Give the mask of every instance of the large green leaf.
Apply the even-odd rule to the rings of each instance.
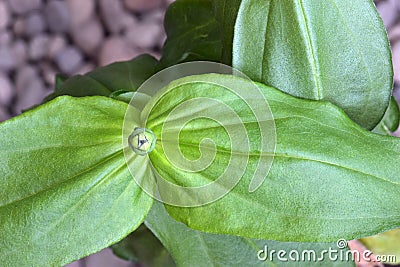
[[[66,80],[61,83],[59,82],[55,92],[46,99],[48,101],[62,95],[68,95],[77,97],[88,96],[108,96],[112,93],[119,90],[136,91],[140,85],[156,72],[156,66],[158,62],[154,57],[145,54],[129,61],[119,62],[103,67],[98,68],[84,75],[76,75]]]
[[[400,110],[397,102],[395,98],[392,96],[389,106],[383,118],[379,124],[374,128],[373,132],[382,134],[387,135],[392,135],[390,134],[394,132],[399,128],[400,116]]]
[[[164,25],[167,35],[167,39],[163,49],[163,54],[160,63],[159,70],[179,63],[196,60],[221,61],[222,49],[220,30],[219,25],[215,17],[213,7],[213,1],[209,0],[178,0],[170,5],[165,16]]]
[[[126,167],[122,143],[122,125],[127,104],[110,98],[98,97],[74,98],[65,96],[56,99],[13,119],[0,124],[0,186],[2,191],[0,197],[0,258],[2,266],[60,266],[98,251],[120,240],[140,225],[152,205],[152,199],[139,188]],[[145,157],[130,159],[144,165]],[[138,175],[150,170],[144,168]]]
[[[273,250],[277,251],[282,250],[289,252],[295,249],[300,255],[306,250],[314,250],[318,258],[323,250],[338,249],[336,245],[320,243],[286,243],[282,242],[258,240],[236,236],[213,234],[192,230],[182,223],[176,221],[169,216],[162,204],[156,201],[146,219],[145,223],[163,243],[171,253],[178,266],[265,266],[299,266],[299,261],[281,261],[275,256],[264,261],[258,259],[259,250],[264,250],[267,245],[267,252]],[[324,260],[316,261],[306,261],[302,263],[308,266],[354,266],[354,262],[342,260],[331,261],[325,256]],[[261,258],[265,257],[264,251],[260,255]],[[340,253],[348,251],[339,249]]]
[[[379,122],[389,104],[393,80],[393,73],[389,43],[385,29],[372,0],[329,0],[325,1],[315,0],[267,0],[263,1],[253,0],[244,0],[241,5],[235,27],[233,50],[233,67],[238,68],[254,80],[268,84],[297,97],[331,102],[342,108],[352,119],[367,129],[373,129]]]
[[[199,207],[166,207],[173,217],[194,229],[209,232],[238,235],[269,240],[309,242],[332,242],[341,238],[351,239],[371,235],[400,226],[400,168],[398,164],[400,157],[400,139],[368,132],[349,119],[344,112],[328,102],[298,99],[265,85],[257,84],[259,89],[268,101],[275,119],[277,140],[274,162],[269,174],[260,188],[249,194],[249,185],[257,166],[259,157],[269,157],[273,151],[260,151],[258,125],[253,114],[240,97],[216,83],[239,85],[242,90],[251,90],[251,83],[232,76],[218,75],[206,75],[185,78],[174,82],[150,102],[142,115],[153,105],[146,125],[159,137],[169,113],[185,102],[191,103],[169,118],[177,128],[167,129],[169,134],[179,133],[178,141],[161,138],[154,151],[149,154],[154,167],[162,177],[178,185],[190,187],[208,184],[224,173],[231,159],[246,160],[245,142],[243,138],[243,148],[231,149],[231,140],[240,135],[236,132],[230,137],[223,126],[236,127],[239,132],[241,124],[232,124],[232,117],[222,115],[223,119],[219,124],[202,116],[221,109],[213,100],[197,105],[190,100],[200,97],[221,101],[232,108],[242,120],[250,138],[250,157],[243,177],[234,189],[218,201]],[[208,152],[216,148],[215,160],[206,168],[191,172],[170,164],[183,156],[192,161],[202,157],[208,158]],[[164,147],[176,146],[167,157]],[[258,110],[265,102],[257,97],[254,101],[259,101]],[[204,138],[212,139],[215,145],[211,146]],[[173,192],[178,199],[183,196]],[[194,116],[199,118],[186,121]],[[235,171],[240,172],[239,166]]]

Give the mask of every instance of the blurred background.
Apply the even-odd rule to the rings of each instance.
[[[142,53],[149,53],[158,58],[160,54],[160,49],[165,39],[165,35],[162,23],[165,11],[171,0],[0,0],[0,122],[20,113],[31,106],[40,103],[45,96],[49,94],[54,87],[54,74],[59,73],[70,75],[86,73],[98,66],[106,65],[112,62],[131,59]]]
[[[83,74],[99,66],[103,66],[116,61],[128,60],[142,53],[148,53],[159,59],[162,46],[166,38],[163,27],[163,19],[167,6],[174,0],[0,0],[0,121],[6,120],[21,113],[21,111],[41,102],[54,89],[54,77],[56,73],[63,73],[68,75]],[[377,0],[375,2],[386,26],[392,47],[395,76],[395,95],[400,101],[400,0]],[[96,254],[71,264],[67,267],[132,267],[137,265],[119,259],[113,255],[109,248]],[[400,136],[399,130],[396,135]]]

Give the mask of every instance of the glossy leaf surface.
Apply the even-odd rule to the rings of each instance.
[[[356,122],[365,128],[372,129],[379,123],[388,106],[393,83],[393,73],[390,48],[385,28],[372,1],[358,0],[353,1],[341,0],[322,1],[318,0],[291,0],[287,1],[273,0],[260,1],[256,0],[244,0],[241,5],[235,27],[233,50],[233,66],[246,74],[252,79],[272,86],[297,97],[318,100],[326,100],[340,107]]]

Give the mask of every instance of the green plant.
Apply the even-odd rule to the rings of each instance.
[[[160,62],[148,55],[94,70],[88,74],[65,79],[58,75],[55,92],[43,104],[0,125],[0,183],[2,190],[0,198],[0,258],[5,266],[55,266],[65,264],[110,246],[118,256],[150,266],[220,266],[287,265],[276,258],[261,262],[256,255],[267,245],[277,250],[312,249],[318,252],[338,247],[333,243],[342,238],[347,240],[374,235],[400,226],[400,169],[397,164],[400,156],[400,140],[387,135],[399,126],[399,109],[395,100],[390,101],[393,83],[390,50],[384,27],[372,2],[368,0],[241,1],[177,0],[168,10],[165,21],[168,36]],[[177,206],[168,201],[163,205],[151,197],[159,184],[157,173],[176,185],[191,187],[204,185],[220,176],[230,163],[231,157],[237,161],[233,173],[240,173],[238,184],[213,183],[216,188],[232,187],[223,197],[205,205]],[[247,74],[254,82],[230,75],[208,74],[177,79],[152,97],[135,93],[141,84],[158,71],[179,63],[198,60],[209,60],[232,65]],[[150,129],[157,139],[156,148],[144,157],[136,154],[129,148],[127,136],[137,127]],[[182,155],[193,162],[209,153],[205,151],[215,151],[208,167],[191,172],[172,164],[170,157],[179,159]],[[186,195],[158,188],[162,200],[174,198],[197,203],[204,195]],[[276,132],[276,144],[263,146],[261,125]],[[352,261],[340,260],[334,263],[327,259],[306,264],[316,266],[354,266]],[[195,120],[186,119],[202,112],[219,114],[222,125],[202,117]],[[249,94],[250,103],[225,88],[239,84],[243,94]],[[268,176],[258,175],[259,162],[268,165],[274,159]],[[169,135],[163,135],[164,123],[175,123]],[[254,178],[266,179],[250,193]],[[134,108],[128,104],[133,96],[140,100]],[[249,142],[242,142],[243,133],[234,129],[245,130]],[[193,104],[179,109],[186,101]],[[202,142],[209,137],[214,143]],[[176,148],[168,151],[166,145]]]

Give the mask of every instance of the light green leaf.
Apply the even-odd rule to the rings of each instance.
[[[383,118],[379,124],[374,128],[373,132],[382,134],[387,135],[392,135],[390,134],[394,132],[399,128],[400,116],[400,112],[398,104],[395,98],[392,95],[391,100],[389,106]]]
[[[235,27],[233,50],[233,66],[248,75],[251,79],[270,85],[294,96],[310,99],[329,101],[340,107],[356,122],[365,128],[372,129],[377,125],[388,107],[393,83],[393,73],[389,43],[384,26],[372,0],[329,0],[325,1],[315,0],[290,0],[286,1],[276,0],[244,0],[241,5]]]
[[[258,124],[252,112],[266,104],[258,97],[253,101],[259,101],[258,108],[252,110],[235,94],[224,87],[215,84],[223,82],[240,85],[241,90],[250,90],[251,82],[246,86],[243,79],[222,75],[204,75],[189,77],[175,82],[165,89],[149,103],[143,114],[150,113],[146,126],[154,132],[159,139],[155,150],[149,154],[155,170],[168,181],[185,187],[202,186],[216,180],[224,171],[231,159],[238,162],[247,160],[246,152],[251,153],[244,175],[235,188],[222,198],[205,206],[188,208],[168,206],[167,209],[174,218],[197,230],[216,233],[236,235],[269,240],[307,242],[334,242],[340,238],[349,240],[374,234],[400,226],[400,138],[379,135],[366,131],[349,119],[342,110],[327,102],[298,99],[262,84],[256,84],[269,103],[275,121],[277,142],[273,165],[261,188],[249,194],[249,185],[256,170],[259,157],[268,159],[273,151],[263,150],[260,154]],[[243,125],[232,124],[232,117],[221,115],[225,119],[218,123],[201,117],[211,111],[217,113],[222,107],[214,103],[217,99],[233,109],[242,121]],[[175,164],[183,156],[191,161],[208,157],[215,147],[215,159],[203,169],[191,172]],[[177,126],[168,130],[168,134],[180,133],[178,141],[160,138],[162,128],[170,113],[184,102],[191,103],[167,119]],[[242,138],[243,146],[235,150],[230,147],[232,141],[239,136],[238,130],[245,125],[250,142],[250,150],[244,152],[246,140]],[[213,99],[208,103],[203,101],[202,105],[197,105],[192,100],[199,97]],[[228,136],[224,126],[238,128],[232,136]],[[166,158],[164,147],[175,146]],[[210,145],[204,138],[212,139],[215,145]],[[240,167],[233,166],[234,172],[240,173]],[[178,200],[183,197],[177,193],[172,192]],[[218,189],[221,185],[214,182],[214,187]],[[187,122],[191,117],[198,117]]]
[[[302,262],[296,261],[280,261],[276,255],[272,254],[273,258],[262,261],[258,259],[258,254],[260,250],[265,250],[265,246],[268,246],[266,252],[285,250],[288,254],[291,250],[295,250],[301,254],[304,250],[314,250],[318,258],[323,250],[334,249],[338,251],[337,245],[318,243],[286,243],[282,242],[258,240],[235,236],[214,234],[206,233],[190,229],[185,225],[172,219],[166,211],[162,204],[156,201],[146,219],[145,223],[163,243],[171,253],[178,266],[247,266],[298,266]],[[355,266],[353,262],[344,260],[330,261],[326,254],[325,259],[320,261],[302,261],[309,266],[348,266]],[[260,255],[262,259],[265,255],[263,251]],[[345,253],[347,250],[338,250],[342,253]]]
[[[365,245],[367,249],[371,250],[374,254],[386,257],[387,260],[391,255],[392,261],[388,260],[384,264],[400,264],[400,227],[399,229],[395,229],[381,234],[361,239],[360,241]]]
[[[60,266],[94,253],[115,243],[137,228],[143,221],[152,204],[152,199],[139,188],[126,167],[122,143],[122,126],[127,104],[110,98],[98,97],[75,98],[64,96],[38,107],[0,125],[0,186],[2,191],[0,197],[0,259],[3,266]],[[138,175],[148,176],[149,169],[145,168]],[[145,165],[143,157],[131,159]]]
[[[179,63],[198,60],[216,61],[218,62],[221,60],[222,48],[219,24],[214,16],[213,1],[209,0],[178,0],[171,4],[168,9],[165,17],[164,24],[165,30],[167,34],[167,39],[163,49],[163,55],[160,61],[159,70]]]
[[[84,75],[77,75],[70,78],[63,82],[61,85],[57,86],[55,92],[45,100],[48,101],[62,95],[68,95],[77,97],[88,96],[108,96],[113,92],[122,90],[129,91],[136,91],[140,85],[156,72],[156,66],[158,62],[154,57],[145,54],[128,61],[114,63],[110,65],[96,69]]]
[[[126,238],[111,247],[115,255],[123,259],[134,262],[139,263],[146,267],[169,267],[176,266],[168,251],[164,247],[160,241],[154,235],[143,223],[142,225]],[[164,221],[159,221],[158,224],[164,224]]]

